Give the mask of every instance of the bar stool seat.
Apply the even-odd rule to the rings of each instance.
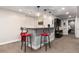
[[[22,31],[21,36],[31,36],[33,34],[29,34],[25,32],[23,32]]]
[[[47,33],[43,33],[39,35],[43,36],[49,36],[49,34]]]
[[[20,36],[21,35],[22,36],[26,36],[26,32],[21,32]]]
[[[32,36],[32,34],[27,34],[29,33],[25,34],[25,36]]]

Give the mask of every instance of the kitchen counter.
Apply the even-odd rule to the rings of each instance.
[[[40,34],[43,33],[43,30],[48,33],[49,33],[48,30],[48,28],[47,27],[43,28],[44,27],[40,27],[38,28],[26,28],[28,29],[28,33],[32,34],[32,47],[33,49],[37,49],[40,48],[40,38],[41,40]],[[54,39],[54,35],[55,37],[54,32],[55,32],[53,27],[51,27],[50,30],[50,41],[53,41]],[[29,45],[30,47],[30,44]]]
[[[37,27],[34,27],[30,28],[26,28],[29,29],[48,29],[48,27],[41,27],[35,28]],[[50,29],[54,29],[54,27],[50,27]]]

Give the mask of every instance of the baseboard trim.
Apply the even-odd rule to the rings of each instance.
[[[0,43],[0,45],[3,45],[15,42],[19,41],[21,40],[11,40],[13,41],[9,41]]]
[[[14,40],[5,42],[0,43],[0,45],[3,45],[15,42],[19,41],[21,40],[16,39],[18,40]],[[33,48],[31,49],[35,50],[39,50],[40,49],[40,45],[36,46],[32,46]],[[43,44],[42,47],[44,46]],[[51,41],[53,41],[52,39]],[[30,47],[30,46],[29,45],[29,47]]]
[[[21,40],[16,39],[18,40],[14,40],[3,42],[1,42],[0,45],[3,45],[15,42],[19,41]],[[38,47],[32,46],[34,47],[31,49],[36,50],[40,47]]]

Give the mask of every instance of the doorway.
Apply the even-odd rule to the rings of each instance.
[[[73,36],[75,36],[75,19],[71,20],[68,20],[68,35]]]
[[[56,18],[54,23],[55,27],[55,38],[61,38],[62,37],[63,31],[61,29],[61,19],[57,18]]]

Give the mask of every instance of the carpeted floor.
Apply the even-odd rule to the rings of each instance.
[[[68,35],[70,36],[64,36],[61,38],[56,38],[51,44],[52,48],[48,48],[47,52],[45,51],[45,47],[40,48],[42,49],[36,50],[32,50],[32,52],[30,48],[27,48],[27,52],[25,53],[79,53],[79,39],[74,38],[74,36],[72,35]],[[20,48],[20,42],[14,42],[16,43],[12,43],[0,46],[0,53],[24,53]]]

